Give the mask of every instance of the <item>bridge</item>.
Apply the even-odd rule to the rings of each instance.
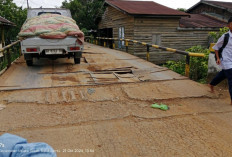
[[[173,156],[216,156],[232,156],[231,148],[232,138],[230,131],[232,127],[230,121],[232,113],[228,91],[222,90],[211,94],[207,86],[190,80],[164,67],[161,67],[127,53],[86,43],[80,65],[75,65],[71,59],[62,59],[52,60],[44,59],[36,60],[33,67],[28,67],[22,57],[16,60],[0,77],[0,133],[12,133],[24,137],[30,142],[45,142],[52,146],[59,156]],[[162,103],[170,106],[168,111],[151,108],[153,103]]]

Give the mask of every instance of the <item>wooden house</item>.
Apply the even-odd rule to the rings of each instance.
[[[5,45],[4,30],[12,26],[14,26],[16,25],[12,22],[0,16],[0,28],[1,32],[0,30],[1,35],[0,44],[0,48],[4,47]]]
[[[99,36],[104,37],[124,38],[129,39],[155,44],[166,47],[174,48],[184,50],[191,47],[195,45],[199,45],[208,46],[208,32],[219,29],[219,27],[223,27],[224,23],[215,19],[210,18],[205,16],[201,16],[201,24],[197,25],[190,21],[192,20],[196,22],[199,20],[192,17],[198,18],[196,16],[175,10],[151,1],[132,1],[110,0],[105,0],[106,9],[101,20],[98,25],[99,31]],[[161,64],[166,62],[168,60],[178,60],[182,56],[174,54],[170,52],[166,52],[159,50],[152,49],[150,55],[151,61],[157,64]],[[146,58],[146,47],[136,44],[130,43],[129,48],[129,53],[133,54],[142,58]],[[125,43],[121,42],[116,42],[116,47],[123,49],[125,48]],[[211,26],[213,27],[208,27],[209,22],[213,22],[215,24]]]
[[[187,13],[196,14],[203,14],[217,18],[227,21],[231,16],[232,18],[232,2],[227,2],[215,1],[211,1],[201,0],[201,1],[190,8],[186,11]]]

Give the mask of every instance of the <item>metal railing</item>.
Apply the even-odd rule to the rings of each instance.
[[[0,49],[0,57],[1,61],[0,62],[3,63],[6,61],[7,61],[6,65],[7,67],[5,68],[9,68],[12,62],[11,52],[10,50],[12,47],[17,45],[20,41],[20,40],[17,41],[12,43]],[[21,55],[21,51],[19,47],[19,56]],[[0,71],[4,68],[0,67],[1,68]]]
[[[129,42],[130,42],[143,45],[146,46],[147,49],[146,58],[148,62],[150,59],[150,47],[163,50],[176,53],[181,54],[186,56],[185,75],[185,76],[189,77],[190,67],[190,57],[205,57],[205,54],[199,53],[195,53],[183,51],[171,48],[164,47],[157,45],[147,43],[129,39],[112,38],[98,37],[95,39],[88,38],[87,41],[88,42],[98,45],[102,39],[104,43],[104,47],[108,46],[106,41],[110,40],[113,41],[113,45],[113,49],[115,49],[115,43],[114,41],[125,41],[126,51],[127,52],[128,52]]]

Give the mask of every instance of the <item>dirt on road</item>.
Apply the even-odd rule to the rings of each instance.
[[[25,138],[30,142],[45,142],[52,146],[59,157],[94,156],[157,156],[161,157],[178,156],[187,156],[208,157],[219,156],[228,157],[232,156],[232,126],[231,122],[232,114],[232,108],[227,90],[219,90],[215,93],[210,93],[208,87],[190,80],[171,71],[122,52],[99,47],[87,43],[81,65],[75,65],[70,61],[65,60],[37,62],[34,67],[26,67],[25,62],[21,58],[0,77],[0,134],[7,133],[15,134]],[[151,108],[152,103],[164,103],[170,107],[167,111]]]

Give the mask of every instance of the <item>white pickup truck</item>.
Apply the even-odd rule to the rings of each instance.
[[[80,60],[82,56],[83,44],[81,44],[77,41],[77,37],[69,36],[65,37],[67,38],[61,39],[45,39],[38,37],[33,37],[25,38],[27,39],[21,41],[21,50],[24,55],[24,57],[28,66],[32,66],[33,64],[33,58],[49,58],[54,59],[68,57],[68,58],[73,57],[74,59],[74,63],[76,64],[80,64]],[[70,10],[66,9],[48,8],[50,9],[41,8],[37,8],[35,9],[28,9],[27,14],[27,19],[36,16],[46,13],[58,14],[72,18],[71,17],[71,15]]]

